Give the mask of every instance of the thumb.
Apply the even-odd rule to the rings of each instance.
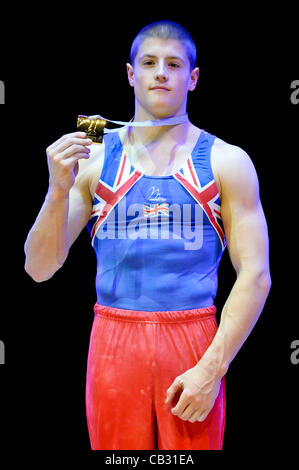
[[[176,378],[172,384],[168,389],[166,393],[166,398],[165,403],[171,403],[175,395],[183,386],[183,385],[182,381],[180,377],[176,377]]]

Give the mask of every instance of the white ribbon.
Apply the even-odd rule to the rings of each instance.
[[[166,118],[158,120],[136,121],[125,122],[121,121],[116,121],[110,120],[105,118],[100,115],[94,115],[87,117],[90,119],[99,119],[123,126],[124,127],[140,127],[163,126],[181,124],[188,121],[188,113],[180,116],[175,116],[170,118]],[[115,132],[119,131],[119,128],[113,129],[108,129],[104,128],[104,133],[108,133]]]

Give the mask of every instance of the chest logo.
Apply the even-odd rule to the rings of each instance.
[[[169,218],[169,205],[168,203],[164,203],[158,204],[160,203],[156,203],[154,204],[149,204],[151,205],[145,204],[143,206],[143,211],[144,217],[149,217],[158,216],[159,214],[168,216]]]
[[[153,187],[150,188],[149,193],[148,200],[151,201],[158,201],[163,202],[161,201],[166,201],[166,198],[165,198],[160,195],[160,191],[159,188],[157,188],[153,186]]]

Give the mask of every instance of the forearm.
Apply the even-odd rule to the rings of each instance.
[[[222,377],[226,372],[231,362],[234,358],[251,332],[261,313],[270,289],[271,281],[268,273],[257,274],[244,271],[240,272],[229,296],[222,310],[219,327],[213,340],[203,357],[198,364],[207,368],[216,377]]]
[[[26,256],[25,269],[32,278],[39,282],[49,279],[62,265],[67,257],[69,244],[68,241],[68,223],[69,197],[49,190],[46,196],[45,201],[36,220],[29,233],[25,245],[25,252]]]

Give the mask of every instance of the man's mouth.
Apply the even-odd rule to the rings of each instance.
[[[171,90],[166,87],[162,86],[156,86],[149,89],[152,90],[158,90],[165,91],[169,91]]]

